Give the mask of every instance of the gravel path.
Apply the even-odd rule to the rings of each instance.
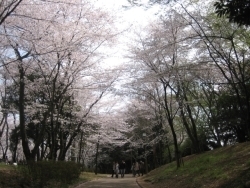
[[[113,178],[109,176],[105,177],[107,178],[102,178],[92,181],[81,184],[74,188],[143,188],[139,185],[138,184],[136,179],[134,176],[133,178],[131,174],[126,174],[124,178]]]

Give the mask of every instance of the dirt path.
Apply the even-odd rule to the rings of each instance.
[[[109,176],[92,181],[81,184],[74,188],[141,188],[137,183],[136,178],[131,175],[132,174],[129,174],[123,178],[113,178]]]

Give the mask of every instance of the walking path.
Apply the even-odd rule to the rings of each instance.
[[[132,175],[130,174],[126,174],[124,178],[113,178],[109,176],[92,181],[81,184],[74,188],[152,188],[147,186],[147,185],[148,184],[138,178],[132,177]]]

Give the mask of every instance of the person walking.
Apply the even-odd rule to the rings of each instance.
[[[116,173],[116,165],[115,160],[112,165],[112,176],[110,177],[114,178],[113,177]]]
[[[133,177],[135,177],[136,173],[135,168],[135,164],[134,161],[131,167],[131,169]]]
[[[143,161],[140,161],[140,165],[139,163],[140,167],[140,172],[143,177],[143,175],[145,170],[145,166]]]
[[[138,161],[136,161],[135,166],[135,176],[137,173],[139,177],[140,175],[140,167]]]
[[[116,174],[116,178],[118,178],[119,170],[119,163],[117,161],[115,167]]]
[[[125,161],[123,159],[120,165],[120,168],[121,178],[123,178],[125,173],[126,165]]]

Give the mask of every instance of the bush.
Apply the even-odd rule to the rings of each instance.
[[[37,162],[31,163],[26,167],[24,167],[20,169],[22,174],[23,174],[24,180],[23,178],[22,183],[27,184],[28,181],[31,186],[32,187],[41,187],[39,188],[48,187],[66,187],[75,180],[79,178],[81,172],[80,167],[79,165],[73,162],[64,162],[60,161],[56,162],[52,161],[41,161]]]

